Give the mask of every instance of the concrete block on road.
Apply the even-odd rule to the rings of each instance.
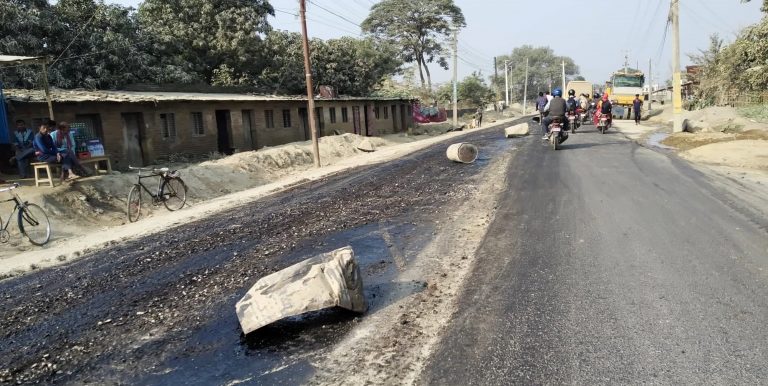
[[[505,128],[505,137],[510,138],[529,135],[530,131],[528,123],[523,123],[516,125]]]
[[[475,161],[478,155],[478,151],[477,147],[471,144],[467,143],[457,143],[449,146],[446,152],[447,158],[453,161],[463,163],[471,163]]]
[[[337,250],[316,256],[260,279],[236,304],[236,312],[243,332],[247,334],[271,323],[287,317],[337,306],[356,312],[363,313],[368,309],[364,296],[362,278],[352,248],[348,246]]]
[[[364,138],[358,143],[357,148],[359,150],[366,152],[373,152],[376,150],[374,145],[370,139],[366,138]]]

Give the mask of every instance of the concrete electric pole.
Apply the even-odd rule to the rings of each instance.
[[[526,64],[525,79],[524,88],[523,109],[523,115],[526,115],[527,97],[528,82],[529,64],[529,58],[526,58]]]
[[[509,61],[505,60],[504,64],[505,82],[505,106],[509,106],[510,102],[509,97],[509,88],[508,69],[508,65]]]
[[[316,123],[315,120],[315,111],[313,95],[313,87],[311,69],[311,65],[306,20],[306,7],[305,0],[299,0],[300,8],[300,13],[302,32],[302,42],[304,59],[304,63],[308,104],[307,112],[311,135],[314,162],[315,166],[319,168],[321,166],[319,154],[319,147]]]
[[[564,94],[566,91],[566,78],[565,67],[565,63],[563,59],[562,62],[562,90]]]
[[[671,0],[671,10],[670,14],[672,27],[673,36],[672,47],[673,51],[672,55],[673,85],[673,117],[674,121],[673,132],[683,132],[682,111],[682,95],[681,84],[680,57],[679,15],[679,0]]]
[[[458,126],[458,119],[457,96],[457,65],[458,61],[457,44],[457,29],[453,29],[453,38],[452,42],[453,52],[453,85],[452,89],[453,119],[453,126],[456,127]]]
[[[653,59],[649,58],[649,62],[648,81],[648,109],[649,113],[652,109],[653,88],[652,67],[652,60]]]

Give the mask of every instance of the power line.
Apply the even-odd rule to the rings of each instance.
[[[98,5],[96,9],[86,23],[81,27],[75,36],[64,49],[59,55],[49,66],[53,66],[64,54],[72,45],[91,22],[94,18],[99,9]]]
[[[341,19],[358,27],[362,27],[357,23],[345,17],[318,4],[314,1],[310,0],[309,2],[315,6]]]

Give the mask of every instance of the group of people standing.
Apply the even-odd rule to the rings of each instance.
[[[80,163],[77,158],[74,134],[66,121],[57,123],[51,120],[40,126],[36,134],[26,126],[25,120],[17,120],[13,141],[15,149],[15,156],[11,158],[11,162],[16,162],[18,167],[20,177],[26,179],[30,163],[35,159],[39,162],[43,162],[62,165],[60,178],[62,182],[67,180],[74,174],[82,177],[90,175]]]

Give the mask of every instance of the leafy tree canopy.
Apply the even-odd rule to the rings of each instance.
[[[422,86],[431,90],[431,76],[427,65],[436,61],[443,68],[448,69],[445,51],[443,44],[450,35],[452,28],[459,29],[466,26],[465,18],[460,8],[454,4],[453,0],[424,0],[420,1],[400,0],[381,0],[372,7],[371,12],[361,25],[363,30],[379,38],[394,44],[402,49],[400,55],[402,60],[407,63],[416,63],[418,68]]]
[[[513,49],[512,54],[499,56],[497,62],[499,76],[494,82],[495,88],[500,91],[499,98],[503,98],[505,86],[504,71],[505,61],[508,61],[510,96],[511,100],[517,98],[522,99],[525,81],[526,59],[529,61],[528,100],[536,97],[539,91],[546,91],[562,85],[562,63],[565,62],[565,72],[567,77],[571,77],[579,73],[579,68],[570,57],[558,56],[550,47],[535,47],[526,45]]]

